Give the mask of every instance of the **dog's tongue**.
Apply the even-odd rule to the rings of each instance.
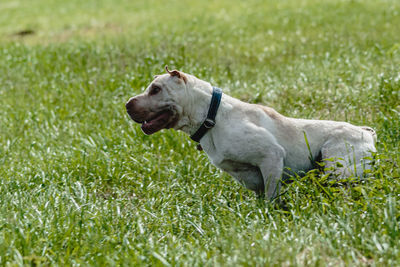
[[[144,122],[141,127],[142,130],[145,134],[150,135],[164,128],[164,127],[168,122],[169,117],[169,113],[168,112],[160,114],[158,117],[157,117],[147,122]]]

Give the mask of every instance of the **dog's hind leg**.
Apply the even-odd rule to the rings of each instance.
[[[374,151],[374,147],[369,145],[368,143],[358,143],[352,144],[348,142],[336,140],[332,140],[325,143],[321,150],[322,159],[325,164],[325,172],[330,173],[336,178],[341,179],[346,178],[351,176],[360,177],[364,177],[364,170],[371,168],[371,159],[367,158],[371,156],[371,151]]]

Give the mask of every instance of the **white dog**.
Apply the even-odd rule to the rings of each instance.
[[[144,93],[131,98],[126,105],[127,112],[134,121],[142,124],[141,128],[145,134],[152,134],[164,128],[171,128],[184,131],[201,144],[213,164],[227,172],[248,188],[260,195],[266,194],[269,199],[274,198],[279,190],[280,180],[286,176],[295,173],[302,174],[316,167],[315,162],[323,162],[326,169],[335,177],[362,176],[364,169],[371,168],[371,152],[376,151],[374,145],[376,138],[374,130],[368,127],[360,127],[343,122],[297,119],[285,117],[271,108],[255,104],[248,104],[224,94],[220,93],[208,83],[197,78],[179,71],[169,71],[166,66],[167,74],[156,76]]]

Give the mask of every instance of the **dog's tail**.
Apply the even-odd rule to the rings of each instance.
[[[363,130],[367,131],[371,134],[373,138],[375,143],[377,142],[377,135],[375,131],[375,130],[370,127],[366,126],[360,126]]]

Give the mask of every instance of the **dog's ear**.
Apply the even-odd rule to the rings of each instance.
[[[165,66],[165,69],[167,72],[168,73],[172,76],[175,76],[179,78],[180,79],[182,79],[186,84],[187,82],[187,78],[182,72],[175,70],[169,71],[168,66]]]

